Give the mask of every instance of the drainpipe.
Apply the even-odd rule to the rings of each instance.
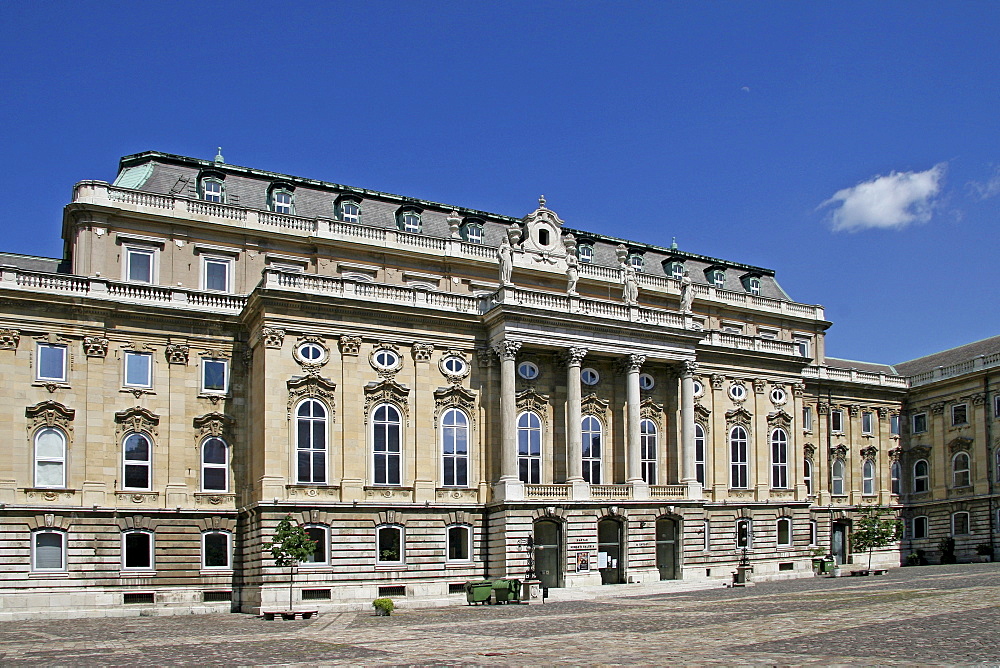
[[[984,401],[985,423],[987,467],[988,497],[988,512],[989,544],[993,549],[995,537],[995,514],[994,497],[995,481],[993,476],[996,453],[991,451],[992,439],[992,424],[993,418],[990,414],[992,408],[990,400],[989,371],[984,372]],[[991,561],[994,556],[990,554]]]

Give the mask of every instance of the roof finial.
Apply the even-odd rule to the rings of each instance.
[[[670,248],[672,250],[677,250],[678,246],[677,247],[676,237],[672,237],[672,242]]]
[[[221,152],[222,151],[221,147],[222,146],[218,147],[218,152],[216,156],[215,157],[214,161],[218,163],[225,163],[224,157],[223,156]]]
[[[539,202],[540,208],[545,208],[546,202],[546,200],[544,194],[539,196]]]

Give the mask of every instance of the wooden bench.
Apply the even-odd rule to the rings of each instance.
[[[887,574],[887,569],[863,569],[861,570],[853,570],[849,573],[852,576],[884,575]]]
[[[318,610],[310,610],[306,611],[262,611],[262,615],[264,619],[270,621],[279,618],[285,620],[309,619],[318,614]]]

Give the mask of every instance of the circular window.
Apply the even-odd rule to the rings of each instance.
[[[780,404],[785,402],[787,396],[785,391],[781,388],[773,388],[770,394],[771,401],[776,404]]]
[[[300,359],[306,362],[313,363],[317,363],[323,360],[326,356],[326,350],[319,344],[312,342],[307,342],[300,345],[296,351]]]
[[[392,369],[400,366],[400,357],[395,351],[388,349],[379,349],[374,352],[371,359],[373,366],[379,369]]]
[[[639,375],[639,385],[641,389],[646,390],[651,390],[655,385],[655,380],[650,374],[644,373]]]
[[[694,396],[699,397],[703,395],[704,391],[704,386],[702,382],[697,379],[693,379],[693,392]]]
[[[586,368],[581,371],[581,379],[584,384],[592,386],[597,384],[600,379],[599,373],[595,370],[591,368]]]
[[[537,378],[539,374],[539,369],[533,362],[522,362],[518,367],[518,372],[521,377],[525,379],[530,380]]]
[[[460,357],[452,355],[442,359],[441,367],[446,374],[453,375],[460,375],[464,373],[468,366],[465,360]]]
[[[738,401],[742,400],[746,398],[747,392],[746,388],[743,384],[734,383],[729,390],[729,394],[731,398]]]

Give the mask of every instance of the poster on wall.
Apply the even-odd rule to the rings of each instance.
[[[591,568],[590,565],[590,552],[578,552],[576,556],[577,558],[576,572],[581,573],[590,572]]]

